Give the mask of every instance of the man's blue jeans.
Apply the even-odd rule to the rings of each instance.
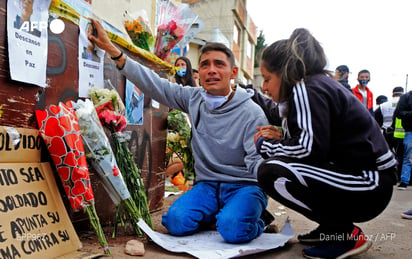
[[[404,147],[403,165],[402,166],[401,177],[400,182],[407,184],[409,184],[410,179],[411,175],[412,163],[412,132],[405,132],[405,136],[403,141]]]
[[[233,243],[240,243],[247,242],[257,237],[262,233],[265,226],[263,221],[260,217],[267,204],[267,199],[266,195],[260,187],[256,185],[234,184],[210,182],[199,182],[190,190],[177,199],[171,206],[168,211],[162,218],[162,223],[168,230],[170,234],[178,236],[189,235],[198,231],[199,227],[215,223],[218,231],[226,242]]]

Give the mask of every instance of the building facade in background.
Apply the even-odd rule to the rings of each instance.
[[[254,73],[254,61],[256,41],[257,39],[256,27],[252,19],[248,14],[246,7],[247,0],[177,0],[171,2],[188,4],[199,17],[204,25],[202,31],[191,40],[187,48],[187,52],[186,56],[191,60],[193,68],[198,68],[199,50],[207,41],[218,41],[223,43],[233,50],[239,71],[236,81],[236,83],[253,83]],[[101,0],[97,1],[93,1],[93,10],[97,16],[102,17],[118,29],[123,30],[123,14],[125,10],[131,14],[140,10],[145,10],[149,18],[152,29],[156,28],[156,6],[161,0],[121,0],[114,2],[110,0]]]
[[[193,67],[198,67],[198,51],[201,46],[208,41],[217,41],[226,44],[233,52],[235,56],[236,64],[239,68],[238,76],[236,81],[240,83],[252,83],[254,75],[254,54],[257,36],[256,33],[256,27],[252,19],[248,14],[246,7],[246,0],[183,0],[182,3],[188,3],[191,7],[199,16],[199,17],[205,25],[203,29],[190,44],[188,56],[192,62]]]

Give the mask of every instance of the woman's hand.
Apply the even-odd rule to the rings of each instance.
[[[272,125],[268,125],[266,126],[259,126],[257,127],[258,133],[257,132],[254,136],[254,139],[255,145],[257,140],[260,137],[264,137],[270,139],[281,139],[282,137],[282,130]]]

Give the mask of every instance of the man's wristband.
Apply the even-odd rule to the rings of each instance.
[[[120,59],[123,55],[124,54],[122,50],[120,54],[121,55],[119,55],[115,57],[111,57],[111,59],[115,61]]]

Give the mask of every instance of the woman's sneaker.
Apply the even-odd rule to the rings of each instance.
[[[297,237],[298,240],[303,243],[316,243],[322,241],[322,236],[326,235],[325,234],[325,231],[322,229],[320,225],[317,228],[307,233],[303,234],[299,234]]]
[[[401,214],[401,216],[402,218],[407,219],[412,219],[412,210],[408,210],[406,211]]]
[[[400,182],[397,188],[399,190],[406,190],[408,185],[406,183]]]
[[[348,237],[344,237],[343,240],[329,241],[324,241],[315,246],[309,248],[303,249],[302,253],[304,257],[309,258],[331,258],[342,259],[365,252],[371,247],[372,243],[364,234],[359,227],[355,226],[352,232]]]

